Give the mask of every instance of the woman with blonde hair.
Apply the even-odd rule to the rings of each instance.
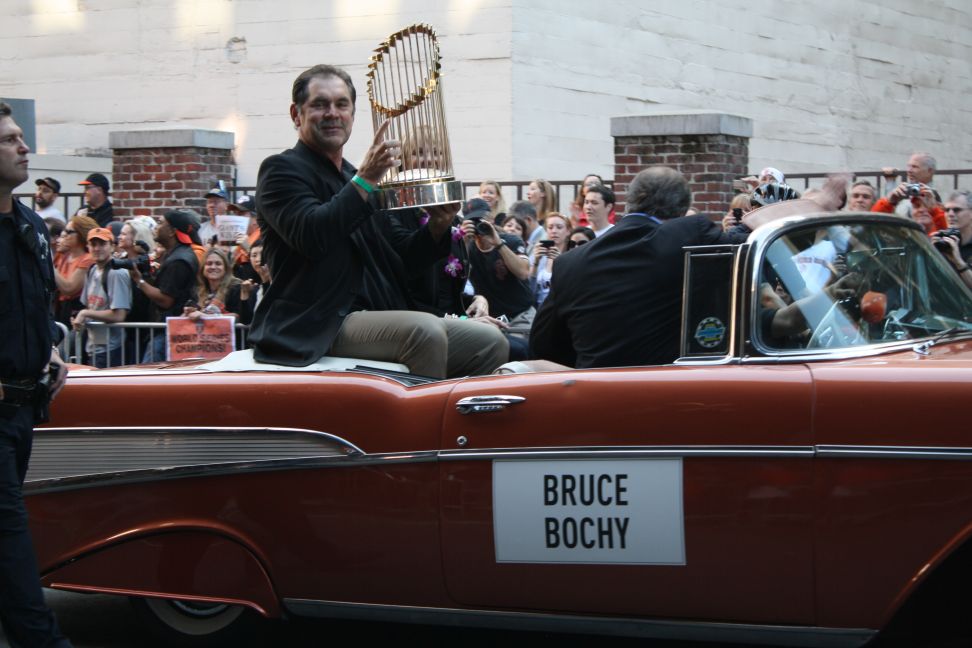
[[[230,261],[225,252],[219,248],[210,248],[206,253],[197,280],[198,299],[199,309],[205,314],[214,314],[235,315],[239,323],[250,324],[254,309],[251,297],[255,286],[252,281],[243,282],[232,274]]]
[[[549,293],[553,264],[558,257],[567,251],[571,231],[569,219],[559,212],[549,212],[544,228],[545,238],[537,242],[533,249],[531,263],[531,286],[533,290],[535,306],[539,307]]]
[[[537,219],[539,224],[543,225],[548,213],[556,211],[556,196],[554,187],[551,183],[543,179],[535,179],[530,182],[527,190],[526,199],[537,210]]]
[[[738,193],[732,200],[728,210],[722,221],[723,230],[727,231],[734,226],[741,222],[741,216],[747,213],[753,209],[751,199],[751,195],[747,193]]]
[[[486,215],[486,219],[492,222],[497,222],[497,218],[501,216],[505,217],[506,210],[506,206],[499,183],[493,180],[487,180],[482,182],[479,188],[479,197],[486,201],[490,208],[490,212]]]

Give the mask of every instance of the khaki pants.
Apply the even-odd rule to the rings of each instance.
[[[414,311],[356,311],[346,317],[328,355],[404,363],[413,374],[439,378],[488,374],[509,359],[509,346],[505,336],[493,325],[467,320],[445,319],[426,313]]]

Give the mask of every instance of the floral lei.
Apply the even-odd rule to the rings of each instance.
[[[462,274],[464,266],[460,259],[453,254],[449,254],[447,261],[444,267],[444,272],[448,275],[454,278],[459,278]],[[454,243],[463,240],[463,232],[458,226],[451,226],[451,237]],[[420,226],[425,226],[428,222],[431,216],[427,212],[423,210],[423,215],[419,220]]]

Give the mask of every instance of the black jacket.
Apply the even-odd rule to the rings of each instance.
[[[92,209],[91,207],[87,207],[87,215],[96,221],[100,227],[108,227],[110,223],[114,220],[113,206],[110,200],[106,200],[98,209]]]
[[[14,199],[12,214],[0,216],[0,378],[39,378],[50,357],[52,344],[60,341],[61,335],[54,322],[51,312],[51,305],[54,292],[54,273],[47,227],[37,214]]]
[[[579,368],[668,364],[678,358],[684,266],[684,246],[742,242],[746,237],[725,234],[719,225],[702,216],[681,217],[658,223],[643,215],[636,214],[623,217],[620,223],[594,242],[574,249],[558,258],[554,265],[550,292],[534,320],[530,338],[532,355]]]
[[[376,211],[349,182],[356,169],[345,160],[340,170],[300,142],[293,148],[263,161],[258,174],[257,202],[264,241],[264,258],[271,271],[272,284],[256,310],[249,338],[254,345],[257,361],[304,367],[328,352],[346,316],[355,309],[392,310],[413,308],[404,283],[412,265],[426,266],[448,253],[450,239],[447,235],[435,243],[425,226],[393,246],[387,214]]]

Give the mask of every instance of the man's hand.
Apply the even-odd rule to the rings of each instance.
[[[250,245],[246,234],[239,234],[236,239],[235,245],[241,248],[244,252],[249,253]]]
[[[45,367],[45,371],[49,372],[51,368],[56,369],[56,373],[53,377],[53,380],[49,388],[50,398],[52,400],[59,394],[66,384],[66,379],[68,371],[67,367],[61,358],[56,348],[52,348],[52,350],[47,367]],[[2,398],[2,388],[0,388],[0,398]]]
[[[913,183],[903,182],[898,185],[888,196],[889,202],[893,205],[897,205],[901,200],[909,198],[909,186]]]
[[[425,209],[429,216],[428,227],[431,234],[436,241],[440,240],[441,236],[450,230],[455,218],[461,207],[461,203],[447,203],[449,204],[431,206]]]
[[[850,273],[840,278],[839,280],[825,288],[825,292],[830,296],[833,301],[838,301],[852,297],[856,295],[863,282],[863,277],[857,273]]]
[[[240,296],[243,301],[249,300],[256,285],[251,279],[247,279],[241,283],[240,292]]]
[[[467,219],[462,221],[461,227],[463,234],[464,238],[467,243],[473,241],[476,235],[475,230],[475,223],[472,221]]]
[[[466,310],[466,314],[471,318],[475,318],[488,317],[488,303],[485,297],[481,295],[475,295],[471,304]]]
[[[931,210],[938,204],[933,191],[927,185],[921,184],[921,188],[918,197],[919,201],[926,209]]]
[[[398,166],[399,162],[398,157],[401,151],[401,143],[394,139],[385,140],[384,136],[392,121],[387,119],[378,129],[375,135],[372,146],[368,149],[363,160],[358,169],[358,175],[373,186],[378,184],[387,171]]]
[[[829,176],[812,199],[815,202],[825,211],[837,211],[846,200],[846,189],[852,177],[849,173],[837,173]]]
[[[489,250],[482,250],[485,252],[495,248],[501,244],[502,240],[500,237],[494,224],[484,220],[482,222],[489,226],[490,234],[477,234],[480,242],[490,246]]]
[[[947,260],[956,268],[964,267],[966,261],[961,257],[960,250],[960,241],[958,237],[942,235],[942,229],[931,235],[934,241],[943,241],[948,247],[948,251],[943,253]]]
[[[86,322],[88,313],[87,309],[81,309],[75,316],[71,318],[72,328],[77,331],[83,330],[85,322]]]

